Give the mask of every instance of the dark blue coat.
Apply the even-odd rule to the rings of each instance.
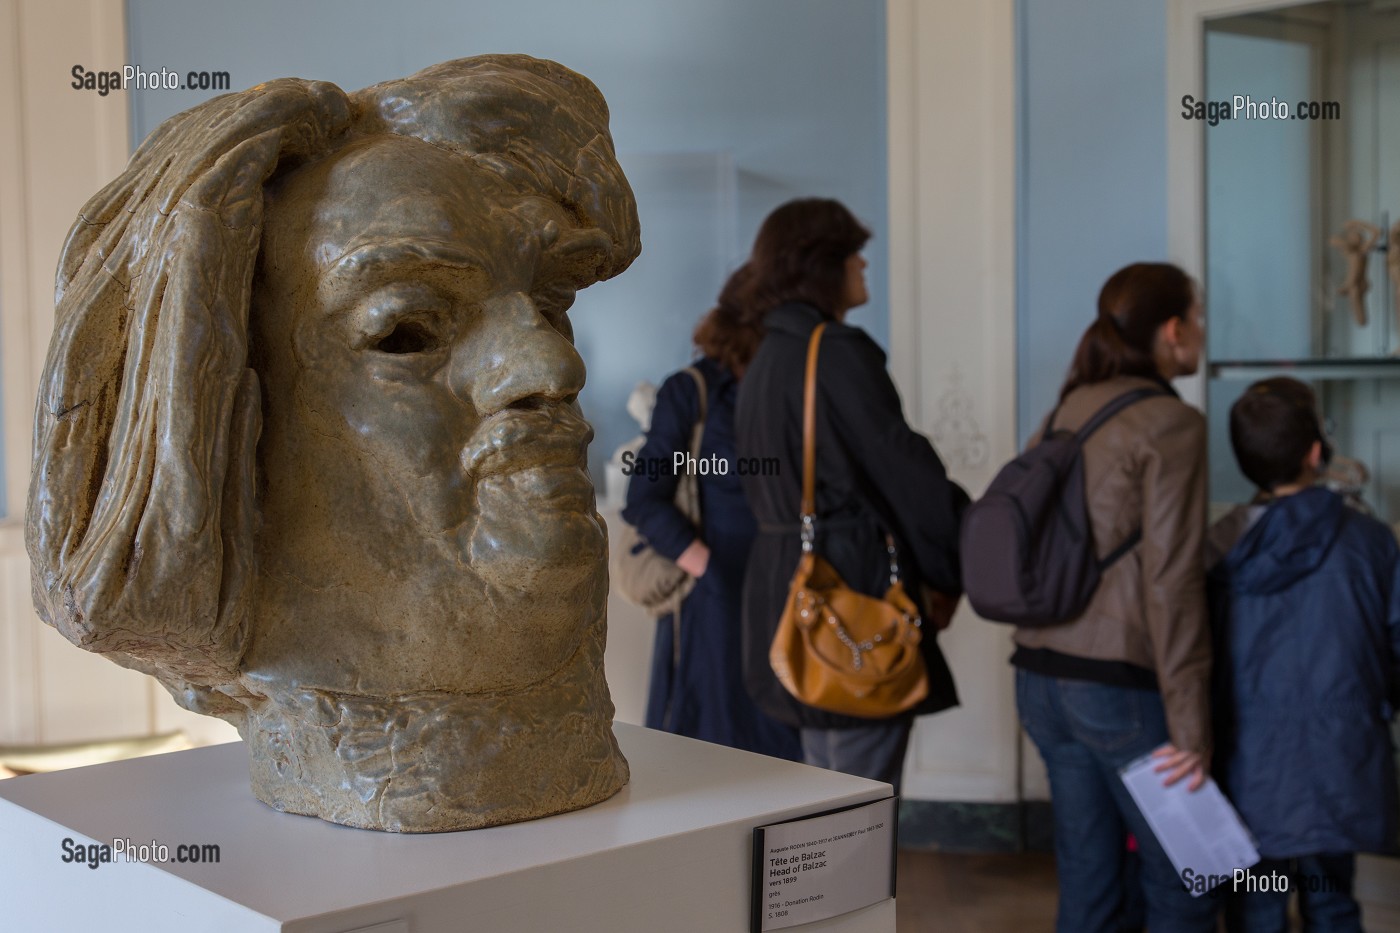
[[[703,359],[695,363],[708,387],[707,417],[701,443],[701,459],[725,463],[726,473],[699,476],[702,528],[699,532],[673,504],[679,477],[671,472],[674,452],[689,452],[692,429],[699,415],[696,383],[685,371],[670,376],[659,389],[646,439],[635,463],[642,468],[654,463],[657,469],[632,473],[623,515],[660,554],[674,560],[700,535],[711,550],[707,569],[681,607],[679,618],[669,614],[657,622],[646,721],[648,727],[792,760],[802,759],[797,731],[761,713],[743,687],[741,666],[741,596],[745,567],[757,528],[739,481],[734,439],[735,378],[718,361]]]
[[[1400,699],[1400,548],[1390,528],[1346,506],[1339,496],[1319,486],[1275,500],[1243,535],[1211,574],[1213,619],[1217,640],[1217,774],[1266,857],[1283,858],[1310,854],[1393,850],[1397,834],[1397,783],[1389,722]]]

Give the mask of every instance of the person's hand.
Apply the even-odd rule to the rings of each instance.
[[[921,600],[925,620],[931,624],[936,631],[942,631],[950,625],[960,597],[952,597],[921,583]]]
[[[676,560],[676,564],[690,576],[698,579],[704,575],[707,569],[710,551],[706,544],[697,537],[682,553]]]
[[[1160,760],[1154,770],[1157,773],[1168,773],[1163,783],[1168,787],[1189,776],[1191,780],[1187,787],[1188,791],[1194,792],[1204,785],[1206,778],[1202,757],[1199,753],[1180,750],[1173,745],[1167,744],[1153,752],[1152,757]]]

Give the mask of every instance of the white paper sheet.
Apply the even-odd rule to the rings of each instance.
[[[1189,779],[1184,779],[1169,787],[1163,785],[1164,775],[1153,770],[1161,761],[1148,756],[1131,763],[1120,772],[1123,781],[1183,881],[1194,896],[1200,896],[1218,884],[1233,880],[1235,869],[1245,869],[1257,863],[1260,857],[1253,840],[1234,808],[1211,778],[1196,792],[1187,791]]]

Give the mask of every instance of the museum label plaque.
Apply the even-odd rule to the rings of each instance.
[[[754,832],[754,848],[751,932],[756,933],[784,929],[838,916],[894,897],[897,813],[895,796],[873,802],[756,828]]]

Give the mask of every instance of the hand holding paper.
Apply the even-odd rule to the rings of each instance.
[[[1187,884],[1196,897],[1216,884],[1232,877],[1236,869],[1248,868],[1259,861],[1260,856],[1248,831],[1215,782],[1201,773],[1199,790],[1180,782],[1180,778],[1200,768],[1199,756],[1164,745],[1149,755],[1130,764],[1121,771],[1121,778],[1179,875],[1184,879],[1210,879],[1204,884]],[[1167,784],[1160,779],[1159,773],[1172,768]]]
[[[1152,752],[1152,758],[1160,760],[1153,772],[1158,773],[1169,772],[1164,782],[1164,786],[1170,787],[1189,775],[1192,779],[1186,790],[1193,792],[1199,790],[1207,780],[1201,754],[1177,749],[1174,745],[1167,744]]]

